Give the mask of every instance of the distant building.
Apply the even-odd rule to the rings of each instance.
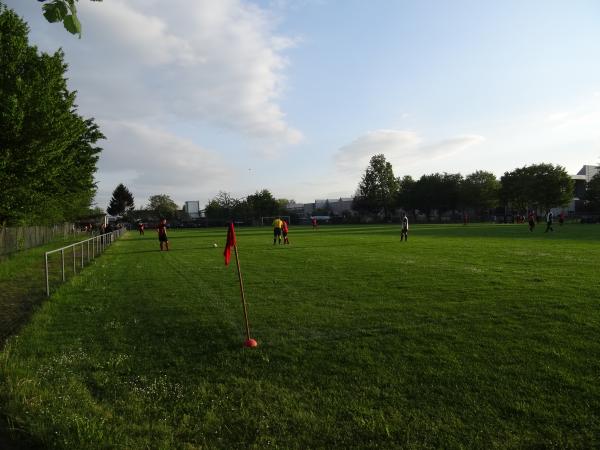
[[[584,165],[576,175],[571,175],[571,178],[575,181],[574,198],[566,209],[569,212],[577,212],[582,210],[584,201],[587,183],[597,174],[600,172],[600,166],[590,165]]]
[[[326,210],[336,215],[341,215],[345,212],[352,211],[352,206],[353,198],[340,198],[338,199],[315,200],[315,209]]]
[[[201,217],[200,214],[200,206],[199,201],[186,201],[184,205],[183,210],[193,219],[197,219]]]
[[[311,203],[298,203],[292,202],[287,205],[286,209],[291,213],[303,217],[312,217],[315,211],[325,211],[334,215],[341,215],[345,212],[352,211],[352,206],[353,198],[338,198],[334,199],[318,199]]]

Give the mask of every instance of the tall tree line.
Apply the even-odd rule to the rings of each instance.
[[[516,211],[524,212],[528,210],[547,210],[553,207],[560,207],[569,203],[573,197],[574,182],[563,167],[545,163],[522,167],[505,173],[499,181],[493,173],[481,170],[475,172],[464,177],[459,173],[442,173],[424,174],[416,181],[411,176],[395,177],[391,163],[387,162],[384,155],[380,154],[372,157],[359,184],[352,207],[357,211],[380,216],[385,219],[389,218],[394,210],[401,209],[423,212],[429,217],[434,210],[439,214],[449,211],[458,211],[471,210],[482,216],[499,206],[506,206]]]
[[[261,217],[274,216],[283,213],[288,200],[279,200],[273,197],[272,193],[268,189],[264,189],[241,199],[235,199],[229,193],[223,192],[219,192],[217,196],[209,201],[205,208],[205,215],[208,219],[215,220],[228,220],[236,218],[254,221],[259,221]]]
[[[83,212],[87,211],[95,193],[94,175],[100,149],[94,144],[104,137],[93,119],[81,117],[77,112],[75,92],[69,91],[66,78],[67,67],[62,50],[51,54],[41,53],[28,42],[28,28],[25,22],[11,10],[0,3],[0,226],[15,224],[45,224],[74,219]]]

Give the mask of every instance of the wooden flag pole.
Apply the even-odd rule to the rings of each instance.
[[[242,277],[239,260],[238,252],[237,248],[237,244],[234,244],[234,249],[236,261],[237,269],[242,301],[244,316],[247,342],[250,341],[250,333],[246,301],[245,296]]]

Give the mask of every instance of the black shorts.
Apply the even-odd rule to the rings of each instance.
[[[168,238],[166,234],[162,235],[159,235],[159,242],[168,242]]]
[[[288,232],[287,231],[282,229],[282,231],[283,237],[287,237]]]
[[[276,237],[281,235],[281,228],[274,228],[274,236]]]

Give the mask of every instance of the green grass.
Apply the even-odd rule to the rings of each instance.
[[[530,235],[526,225],[472,226],[413,226],[408,243],[400,243],[398,227],[378,226],[291,228],[291,246],[272,246],[270,229],[238,229],[239,250],[250,311],[251,328],[260,348],[244,350],[242,316],[235,266],[224,267],[222,253],[226,230],[170,231],[172,251],[160,253],[154,234],[125,236],[79,276],[62,286],[0,355],[0,396],[11,425],[34,443],[51,448],[399,448],[591,448],[600,446],[600,238],[600,226],[568,225],[545,235],[540,228]]]
[[[0,257],[0,312],[0,345],[4,344],[4,340],[18,329],[45,297],[44,260],[44,252],[80,241],[88,236],[78,234],[67,237],[54,239],[50,243],[28,250],[13,253],[7,256]]]

